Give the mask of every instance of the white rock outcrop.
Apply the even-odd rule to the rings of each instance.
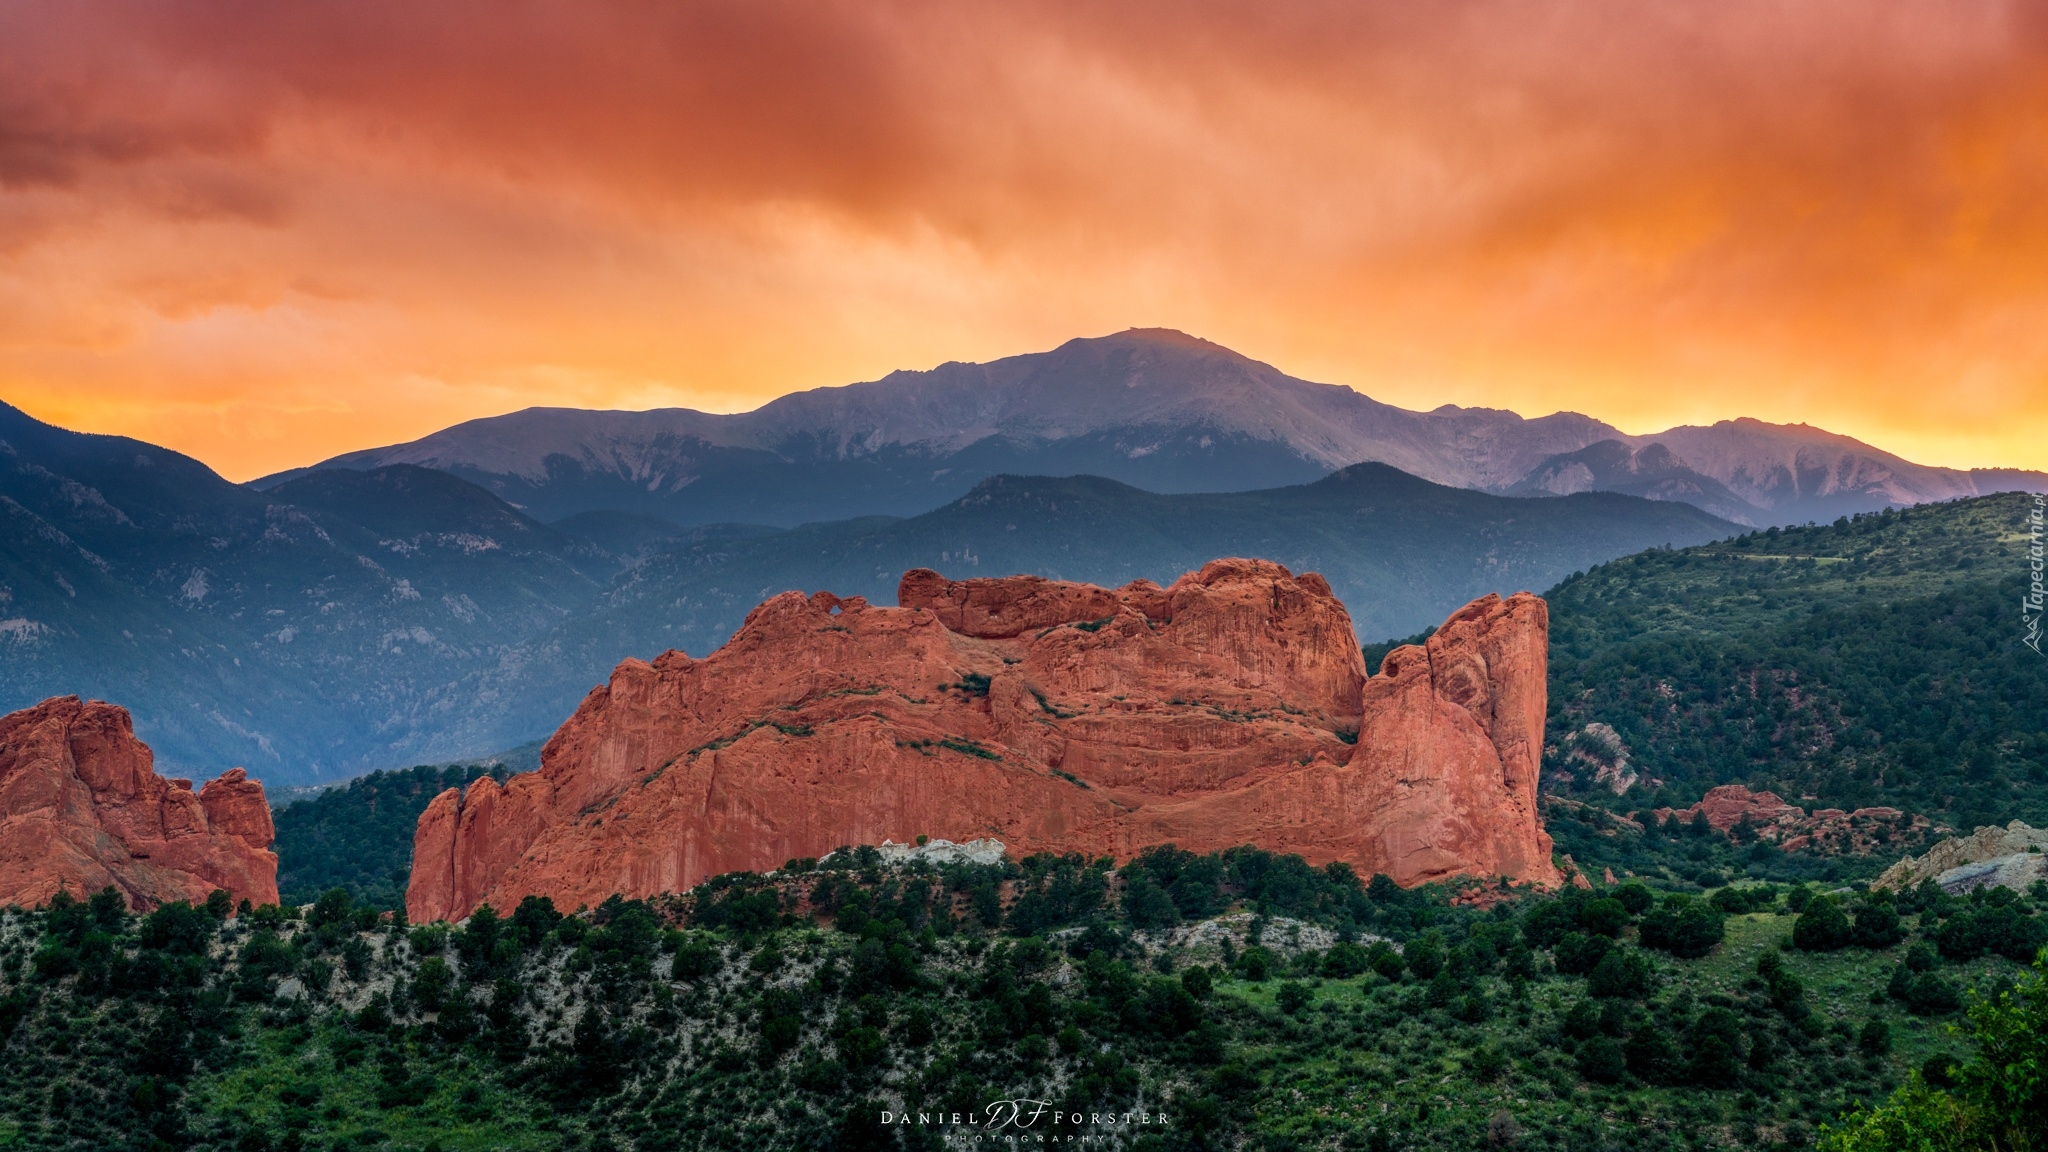
[[[1989,884],[2023,890],[2035,880],[2048,877],[2048,830],[2036,829],[2016,819],[2003,828],[1995,826],[1979,827],[1972,835],[1941,840],[1921,857],[1904,859],[1891,866],[1873,883],[1873,887],[1904,890],[1932,878],[1948,892],[1966,892]]]

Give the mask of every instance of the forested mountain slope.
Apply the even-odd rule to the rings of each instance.
[[[1961,829],[2018,818],[2048,824],[2048,661],[2021,643],[2020,605],[2029,496],[2007,494],[1866,515],[1815,528],[1776,529],[1682,550],[1645,552],[1577,574],[1550,590],[1552,637],[1550,771],[1574,774],[1573,793],[1626,809],[1690,802],[1714,784],[1740,782],[1813,806],[1894,805]],[[1608,724],[1620,735],[1640,782],[1624,797],[1607,796],[1572,755],[1573,736],[1590,723]]]
[[[115,701],[130,709],[165,771],[204,778],[238,765],[276,785],[332,779],[400,758],[429,741],[439,719],[419,707],[428,690],[495,659],[509,644],[552,626],[594,600],[619,563],[602,548],[534,521],[488,493],[445,473],[410,466],[313,474],[262,494],[227,482],[195,460],[140,441],[68,432],[0,406],[0,710],[14,710],[53,695],[76,694]]]

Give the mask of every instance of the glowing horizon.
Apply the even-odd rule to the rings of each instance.
[[[984,11],[881,4],[266,5],[218,0],[166,7],[126,1],[15,7],[0,15],[0,398],[54,424],[163,443],[240,480],[533,405],[747,411],[782,394],[956,360],[987,361],[1133,327],[1176,327],[1308,380],[1347,385],[1387,404],[1581,412],[1636,435],[1737,417],[1815,425],[1926,465],[2048,469],[2048,8],[2012,0],[1634,5],[1621,0],[1267,5],[1029,3]]]

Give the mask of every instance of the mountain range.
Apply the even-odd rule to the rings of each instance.
[[[955,577],[1031,573],[1112,585],[1143,576],[1164,583],[1218,555],[1255,555],[1326,575],[1369,641],[1413,632],[1484,592],[1544,589],[1572,572],[1648,548],[1703,543],[1751,525],[1947,499],[1992,486],[2048,488],[2042,474],[1925,468],[1829,432],[1742,420],[1633,438],[1591,418],[1447,407],[1416,413],[1307,381],[1181,333],[1144,329],[981,365],[957,364],[785,397],[748,414],[527,410],[238,486],[184,455],[133,439],[69,433],[0,404],[0,708],[73,692],[124,703],[168,769],[202,778],[239,764],[278,787],[338,779],[369,768],[483,754],[543,737],[620,658],[679,647],[702,655],[723,642],[755,603],[791,587],[889,600],[904,569],[928,566]]]
[[[1408,635],[1439,622],[1448,610],[1492,591],[1539,590],[1603,560],[1657,547],[1681,547],[1731,535],[1736,527],[1690,507],[1604,493],[1527,501],[1436,485],[1384,465],[1363,463],[1308,484],[1243,493],[1155,495],[1101,477],[992,477],[958,500],[913,519],[871,517],[772,531],[709,529],[661,548],[620,576],[589,610],[563,621],[447,691],[429,707],[471,719],[454,746],[499,747],[523,738],[523,717],[567,714],[613,662],[627,654],[649,659],[670,647],[703,656],[724,642],[757,604],[780,591],[822,589],[892,605],[901,574],[923,566],[957,578],[1022,572],[1107,586],[1145,577],[1163,585],[1219,556],[1253,556],[1325,575],[1363,637]]]
[[[621,657],[717,647],[760,599],[791,588],[889,599],[903,570],[924,565],[955,575],[1033,573],[1117,584],[1142,575],[1164,582],[1219,555],[1250,554],[1325,573],[1368,635],[1412,631],[1483,592],[1543,588],[1568,572],[1646,548],[1728,536],[1736,526],[1686,505],[1598,493],[1532,501],[1436,485],[1379,464],[1358,465],[1310,483],[1236,494],[1152,494],[1106,478],[988,478],[967,495],[914,518],[868,517],[798,527],[711,525],[684,530],[627,511],[590,511],[546,525],[461,477],[411,464],[313,471],[261,491],[227,482],[192,458],[132,439],[66,432],[0,406],[0,709],[72,693],[122,702],[167,769],[201,778],[239,764],[276,787],[338,779],[369,768],[486,753],[544,736]]]
[[[593,602],[619,564],[596,545],[540,524],[459,478],[422,468],[322,472],[262,493],[224,480],[196,460],[134,439],[71,434],[0,405],[0,708],[14,709],[51,695],[77,693],[128,705],[168,770],[205,777],[237,764],[280,784],[331,776],[360,761],[369,747],[395,747],[434,721],[416,710],[425,693]]]
[[[812,520],[914,514],[958,498],[991,474],[1099,475],[1160,493],[1241,491],[1303,483],[1354,463],[1377,461],[1443,485],[1519,495],[1611,491],[1689,502],[1737,523],[1756,526],[1828,521],[1845,514],[2020,488],[2048,491],[2048,474],[2000,469],[1960,470],[1919,465],[1844,436],[1809,427],[1740,419],[1635,437],[1575,412],[1527,419],[1508,411],[1447,405],[1422,413],[1379,402],[1346,387],[1304,381],[1208,341],[1164,329],[1136,329],[1103,338],[1073,340],[1047,352],[891,374],[877,381],[798,392],[739,415],[672,409],[632,412],[537,408],[459,424],[412,442],[337,456],[314,469],[365,469],[405,462],[468,478],[545,522],[599,509],[655,516],[685,528],[727,521],[789,526]],[[303,468],[253,482],[264,489],[304,473]]]

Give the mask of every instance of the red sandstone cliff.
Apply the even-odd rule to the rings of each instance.
[[[727,645],[702,660],[676,652],[622,663],[547,743],[539,771],[441,794],[418,824],[408,910],[415,921],[460,917],[484,901],[504,908],[533,893],[567,906],[684,889],[718,872],[767,869],[846,844],[997,836],[1019,854],[1051,849],[1123,856],[1163,841],[1200,852],[1247,843],[1416,883],[1452,874],[1504,875],[1551,885],[1557,878],[1534,802],[1545,701],[1547,607],[1535,596],[1488,597],[1458,611],[1426,646],[1398,649],[1369,680],[1347,614],[1321,577],[1254,560],[1218,560],[1162,589],[1144,580],[1113,590],[1029,577],[951,581],[924,569],[905,574],[895,609],[830,595],[787,593],[759,605]]]
[[[193,793],[190,781],[156,776],[150,748],[135,738],[129,713],[115,705],[71,697],[51,698],[34,707],[0,717],[0,904],[39,905],[62,887],[79,897],[114,885],[136,909],[176,900],[201,901],[217,887],[258,904],[278,901],[273,827],[262,786],[235,768]]]

